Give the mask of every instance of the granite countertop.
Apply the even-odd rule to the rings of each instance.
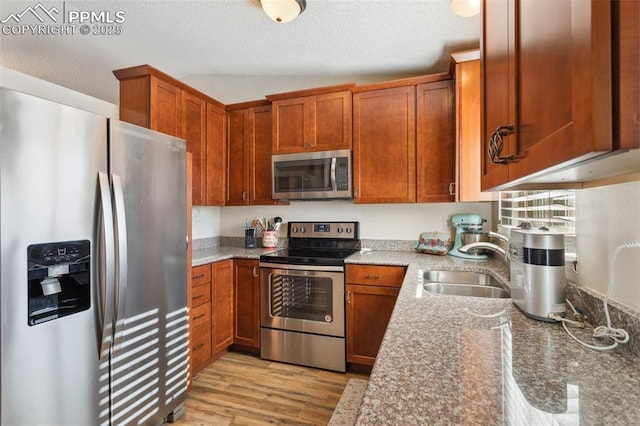
[[[508,299],[489,299],[443,295],[421,291],[420,271],[437,269],[485,271],[507,285],[507,268],[503,261],[492,258],[486,261],[469,261],[451,257],[396,251],[374,251],[352,255],[346,259],[346,264],[378,264],[407,266],[407,272],[369,380],[356,423],[360,425],[401,424],[405,425],[448,424],[563,424],[637,424],[640,417],[640,359],[618,351],[598,352],[582,347],[568,336],[560,324],[540,322],[527,317]],[[193,266],[235,257],[257,259],[260,255],[274,250],[218,246],[193,251]],[[591,341],[590,331],[571,328],[572,332],[585,341]]]
[[[493,258],[485,262],[465,261],[461,259],[406,253],[373,252],[351,256],[347,263],[408,264],[407,273],[370,377],[356,423],[360,425],[401,424],[405,425],[444,424],[522,425],[527,424],[637,424],[640,417],[640,364],[637,359],[616,351],[598,352],[582,347],[568,336],[560,324],[540,322],[527,317],[512,304],[511,299],[488,299],[443,295],[421,291],[420,270],[449,269],[485,271],[506,282],[506,264]],[[573,333],[584,340],[591,341],[589,331],[572,328]]]

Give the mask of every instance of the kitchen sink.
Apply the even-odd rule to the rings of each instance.
[[[510,291],[496,279],[488,274],[476,272],[464,271],[436,271],[425,271],[423,274],[424,282],[423,286],[424,290],[435,293],[451,295],[493,298],[510,298]]]

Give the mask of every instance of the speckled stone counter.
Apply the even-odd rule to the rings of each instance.
[[[266,249],[267,248],[246,249],[242,247],[224,246],[212,246],[193,250],[192,255],[192,266],[197,266],[233,258],[258,259],[263,254],[275,251],[276,249],[272,248]]]
[[[484,425],[573,424],[638,424],[640,420],[640,360],[620,352],[597,352],[584,348],[572,340],[558,323],[545,323],[527,318],[512,304],[511,299],[487,299],[442,295],[421,291],[420,270],[447,269],[485,271],[505,282],[507,270],[503,262],[494,259],[484,262],[471,262],[449,257],[441,257],[402,252],[373,252],[351,256],[346,263],[359,263],[408,265],[406,276],[369,380],[356,423],[362,425],[480,424]],[[573,329],[574,334],[590,342],[590,331]]]

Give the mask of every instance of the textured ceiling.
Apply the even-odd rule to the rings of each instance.
[[[224,81],[226,85],[242,85],[243,79],[279,80],[278,91],[286,90],[288,80],[294,82],[302,76],[315,77],[318,82],[368,82],[426,73],[447,71],[451,52],[477,47],[480,34],[480,17],[462,18],[452,12],[449,0],[307,0],[307,8],[293,23],[276,24],[263,13],[257,0],[141,1],[43,1],[45,8],[56,7],[67,12],[73,10],[124,12],[125,21],[120,35],[58,35],[0,35],[0,64],[114,103],[118,102],[118,85],[111,70],[142,64],[150,64],[169,74],[186,81],[225,103],[244,101],[242,95],[234,96],[234,87],[227,87],[224,96],[212,92],[216,81]],[[0,5],[0,21],[39,1],[2,1]],[[275,92],[268,87],[255,87],[254,91],[263,95]],[[236,93],[247,93],[236,86]],[[22,23],[26,23],[29,16],[24,16]]]

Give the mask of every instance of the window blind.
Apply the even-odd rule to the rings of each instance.
[[[571,236],[575,236],[575,190],[550,190],[548,191],[501,191],[499,198],[499,217],[501,225],[509,228],[518,226],[524,221],[529,221],[534,228],[545,227],[554,232],[561,232]]]

